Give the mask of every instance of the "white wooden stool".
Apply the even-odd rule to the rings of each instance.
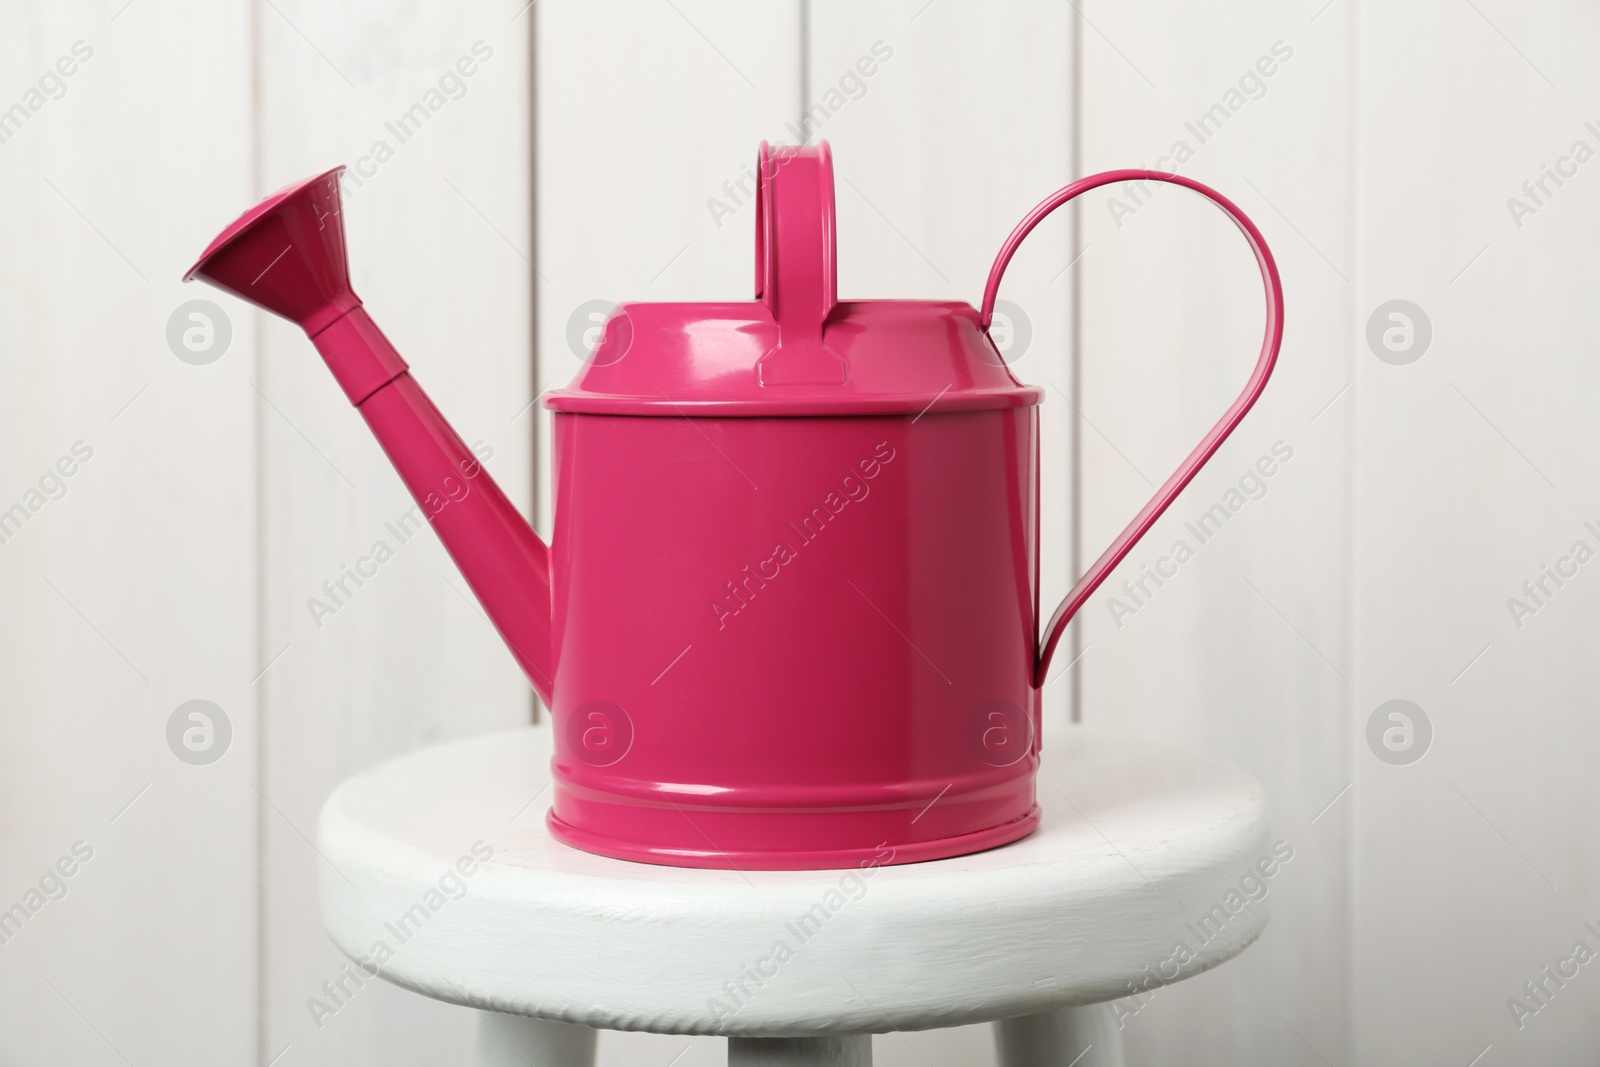
[[[730,1064],[869,1064],[870,1034],[994,1021],[999,1062],[1007,1067],[1097,1067],[1122,1063],[1118,1021],[1105,1003],[1198,973],[1239,954],[1263,929],[1266,910],[1241,895],[1241,880],[1270,864],[1264,799],[1256,781],[1240,770],[1162,745],[1071,729],[1054,735],[1040,781],[1042,827],[1020,843],[955,859],[851,871],[749,872],[683,869],[604,859],[560,845],[547,834],[549,728],[545,725],[483,736],[410,753],[345,780],[323,807],[318,828],[322,917],[334,942],[364,970],[431,997],[485,1010],[479,1064],[590,1065],[598,1029],[729,1036]]]

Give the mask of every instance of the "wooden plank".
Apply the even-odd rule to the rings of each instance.
[[[1600,550],[1595,493],[1600,467],[1588,443],[1600,382],[1592,357],[1590,294],[1600,276],[1591,238],[1600,222],[1594,72],[1586,59],[1600,40],[1600,20],[1591,6],[1573,3],[1528,7],[1480,2],[1368,7],[1361,17],[1360,282],[1353,312],[1359,442],[1357,655],[1361,681],[1350,732],[1357,740],[1357,914],[1353,1060],[1375,1063],[1470,1060],[1548,1063],[1582,1060],[1600,1041],[1600,991],[1583,976],[1559,986],[1542,976],[1582,940],[1595,949],[1594,908],[1584,889],[1596,875],[1593,699],[1600,673],[1592,648],[1600,611],[1592,563],[1556,583],[1543,575],[1581,542]],[[1413,701],[1431,721],[1432,740],[1421,762],[1390,766],[1366,748],[1367,719],[1394,698]],[[1398,298],[1419,306],[1431,324],[1431,344],[1411,363],[1385,363],[1369,348],[1364,330],[1375,310]],[[1591,161],[1578,166],[1571,154],[1581,140]],[[1537,1000],[1522,985],[1544,981]]]
[[[472,1015],[374,980],[354,985],[346,962],[321,932],[314,890],[316,854],[309,842],[321,801],[340,779],[384,757],[418,746],[528,719],[532,692],[430,531],[406,535],[401,519],[413,505],[397,477],[298,329],[273,319],[263,322],[262,406],[265,552],[263,656],[277,661],[266,676],[265,843],[268,871],[264,911],[263,1063],[290,1047],[293,1063],[443,1062],[463,1059],[473,1037]],[[525,406],[531,398],[531,284],[529,18],[522,0],[468,8],[414,7],[403,18],[355,3],[319,4],[276,1],[261,8],[260,174],[265,190],[343,161],[355,171],[344,186],[353,283],[372,313],[465,440],[493,449],[485,465],[515,501],[531,503],[532,452]],[[394,553],[375,576],[337,601],[323,588],[382,541]],[[313,619],[312,597],[334,610]]]
[[[726,0],[701,0],[643,7],[617,0],[597,4],[547,0],[539,5],[538,122],[539,385],[550,389],[566,383],[579,370],[584,334],[603,320],[602,305],[630,300],[749,300],[753,291],[753,203],[737,204],[725,187],[738,183],[753,166],[760,140],[778,141],[797,112],[800,14],[797,0],[753,6]],[[539,410],[541,454],[547,454],[549,417]],[[549,521],[548,485],[545,481],[540,511]]]
[[[836,165],[841,298],[956,299],[978,305],[994,258],[1007,234],[1037,202],[1075,177],[1073,33],[1070,9],[1040,2],[1003,5],[915,0],[878,6],[819,0],[810,5],[806,111],[813,119],[803,132],[831,143]],[[1041,416],[1042,585],[1046,616],[1071,584],[1073,471],[1072,394],[1074,217],[1067,209],[1041,226],[1013,259],[1000,295],[1013,313],[1001,324],[1014,332],[1005,352],[1018,379],[1048,388]],[[926,1034],[882,1036],[874,1042],[876,1062],[889,1065],[960,1064],[993,1056],[987,1025]],[[1062,655],[1046,694],[1045,744],[1068,724],[1071,688],[1062,671],[1072,654]],[[953,72],[985,71],[984,77],[952,76]]]
[[[753,204],[735,202],[724,188],[752,169],[760,140],[779,141],[798,111],[801,18],[799,0],[755,6],[724,0],[678,0],[662,5],[541,0],[536,9],[538,349],[540,390],[561,386],[579,370],[584,333],[602,321],[604,305],[631,300],[750,300],[753,289]],[[681,1067],[724,1063],[726,1041],[619,1032],[602,1036],[597,1059],[602,1066],[674,1060]],[[548,456],[549,414],[537,411],[541,456]],[[540,482],[542,527],[549,529],[549,483]]]
[[[0,935],[0,1061],[8,1063],[244,1063],[254,1057],[256,941],[255,649],[254,344],[246,316],[235,317],[231,345],[207,366],[180,361],[165,338],[170,316],[198,293],[178,280],[208,236],[209,223],[250,197],[248,3],[204,4],[173,18],[158,5],[8,5],[0,15],[0,201],[6,239],[0,246],[0,317],[7,330],[0,358],[0,508],[8,515],[0,545],[0,671],[6,679],[6,714],[0,717],[0,908],[9,913]],[[167,745],[168,717],[191,699],[215,701],[231,723],[231,742],[209,766],[182,763]]]
[[[1290,307],[1280,368],[1257,409],[1087,606],[1082,621],[1085,722],[1166,736],[1241,763],[1258,776],[1275,802],[1277,833],[1295,849],[1295,858],[1269,887],[1274,917],[1262,941],[1234,964],[1149,998],[1121,1001],[1130,1062],[1239,1063],[1349,1061],[1349,798],[1310,822],[1350,781],[1350,478],[1351,290],[1351,9],[1242,3],[1225,9],[1162,3],[1157,11],[1092,2],[1083,7],[1084,171],[1139,165],[1175,169],[1223,190],[1260,224],[1278,258]],[[1146,199],[1126,187],[1092,194],[1084,206],[1086,253],[1083,262],[1083,555],[1092,559],[1174,469],[1240,389],[1259,350],[1263,302],[1251,256],[1231,224],[1192,195],[1160,187]],[[1189,525],[1220,503],[1225,527],[1196,534]]]
[[[1036,203],[1074,178],[1073,24],[1069,13],[1051,4],[904,3],[868,6],[822,0],[812,5],[808,101],[823,106],[805,132],[829,140],[834,149],[838,191],[841,296],[964,300],[976,306],[1003,239]],[[1006,355],[1019,379],[1047,387],[1041,425],[1043,614],[1048,615],[1072,582],[1072,396],[1073,217],[1065,209],[1037,231],[1011,262],[1001,294],[1012,314],[1000,322],[1013,333]],[[1061,657],[1047,693],[1047,732],[1067,720],[1069,685],[1060,682],[1071,654]],[[951,77],[952,70],[994,71],[992,78]]]

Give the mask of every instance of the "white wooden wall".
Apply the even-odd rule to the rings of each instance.
[[[80,40],[90,53],[0,150],[0,512],[20,501],[79,440],[94,451],[1,546],[0,908],[10,907],[80,840],[94,855],[0,952],[0,1063],[432,1064],[464,1058],[473,1015],[371,982],[317,1025],[306,1004],[343,965],[315,920],[314,815],[337,780],[394,752],[527,719],[534,700],[430,534],[413,539],[320,628],[305,604],[409,507],[401,485],[298,331],[177,278],[219,227],[265,191],[388,142],[394,154],[346,189],[355,287],[465,438],[491,447],[494,476],[548,528],[547,486],[535,479],[549,421],[531,400],[573,374],[572,316],[591,300],[747,298],[754,206],[717,222],[707,205],[752,162],[758,140],[796,141],[791,125],[879,41],[893,53],[817,130],[837,157],[841,295],[977,299],[998,243],[1032,204],[1073,177],[1114,166],[1161,165],[1179,139],[1192,151],[1176,168],[1224,190],[1258,221],[1278,255],[1290,306],[1281,370],[1256,410],[1075,624],[1047,693],[1046,741],[1082,721],[1169,738],[1242,763],[1264,781],[1296,857],[1271,884],[1269,932],[1239,962],[1121,1008],[1132,1063],[1581,1063],[1600,1046],[1600,983],[1587,966],[1541,1006],[1520,989],[1597,928],[1592,644],[1600,598],[1586,564],[1517,627],[1505,603],[1582,538],[1600,550],[1597,462],[1584,431],[1600,387],[1587,347],[1600,163],[1588,162],[1532,201],[1522,189],[1581,140],[1600,152],[1593,64],[1600,14],[1573,2],[1524,8],[1499,0],[1122,5],[960,0],[659,0],[361,4],[354,0],[88,1],[0,9],[0,108],[9,107]],[[1165,188],[1144,204],[1103,190],[1038,230],[1012,265],[1001,296],[1024,310],[1032,336],[1017,373],[1046,387],[1044,485],[1046,610],[1202,434],[1244,378],[1259,341],[1261,300],[1245,245],[1218,214],[1189,194]],[[164,337],[177,305],[213,297],[232,322],[231,348],[210,366],[180,362]],[[234,736],[222,760],[191,767],[167,749],[172,710],[197,697],[224,708]],[[1368,747],[1368,716],[1392,698],[1420,704],[1434,731],[1425,759],[1391,766]],[[1410,366],[1380,362],[1365,339],[1372,310],[1399,298],[1425,309],[1433,342]],[[988,1034],[971,1029],[879,1038],[880,1064],[988,1063]],[[720,1064],[720,1041],[608,1035],[603,1063]],[[416,136],[399,145],[386,127],[480,41],[477,69]],[[1205,545],[1185,528],[1281,442],[1273,476]],[[1121,592],[1182,539],[1197,551],[1154,595]],[[1229,117],[1203,142],[1188,125],[1221,102]],[[1516,1026],[1510,997],[1540,1008]]]

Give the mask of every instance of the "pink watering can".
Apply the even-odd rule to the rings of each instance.
[[[1013,842],[1036,826],[1040,688],[1068,621],[1235,428],[1265,387],[1282,341],[1282,293],[1275,263],[1259,231],[1230,200],[1188,177],[1142,170],[1113,171],[1076,181],[1039,204],[1004,242],[978,310],[958,301],[837,301],[831,152],[825,145],[760,150],[754,302],[626,304],[609,319],[589,363],[566,389],[553,392],[555,525],[547,547],[424,394],[349,286],[337,169],[283,189],[228,226],[189,272],[302,326],[385,450],[554,718],[552,831],[561,841],[601,855],[672,865],[749,869],[828,868],[945,858]],[[1038,580],[1038,388],[1017,382],[987,334],[1002,274],[1018,245],[1043,217],[1084,191],[1126,179],[1180,184],[1210,198],[1234,220],[1254,251],[1267,291],[1267,324],[1261,354],[1244,392],[1039,629]]]

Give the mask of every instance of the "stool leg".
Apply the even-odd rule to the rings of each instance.
[[[1112,1010],[1108,1005],[1091,1005],[1002,1020],[993,1023],[999,1067],[1123,1067],[1121,1034]]]
[[[809,1038],[752,1038],[730,1037],[728,1047],[728,1067],[872,1067],[871,1035],[842,1036]]]
[[[478,1067],[588,1067],[594,1065],[597,1031],[585,1026],[486,1011],[481,1011],[474,1064]]]

